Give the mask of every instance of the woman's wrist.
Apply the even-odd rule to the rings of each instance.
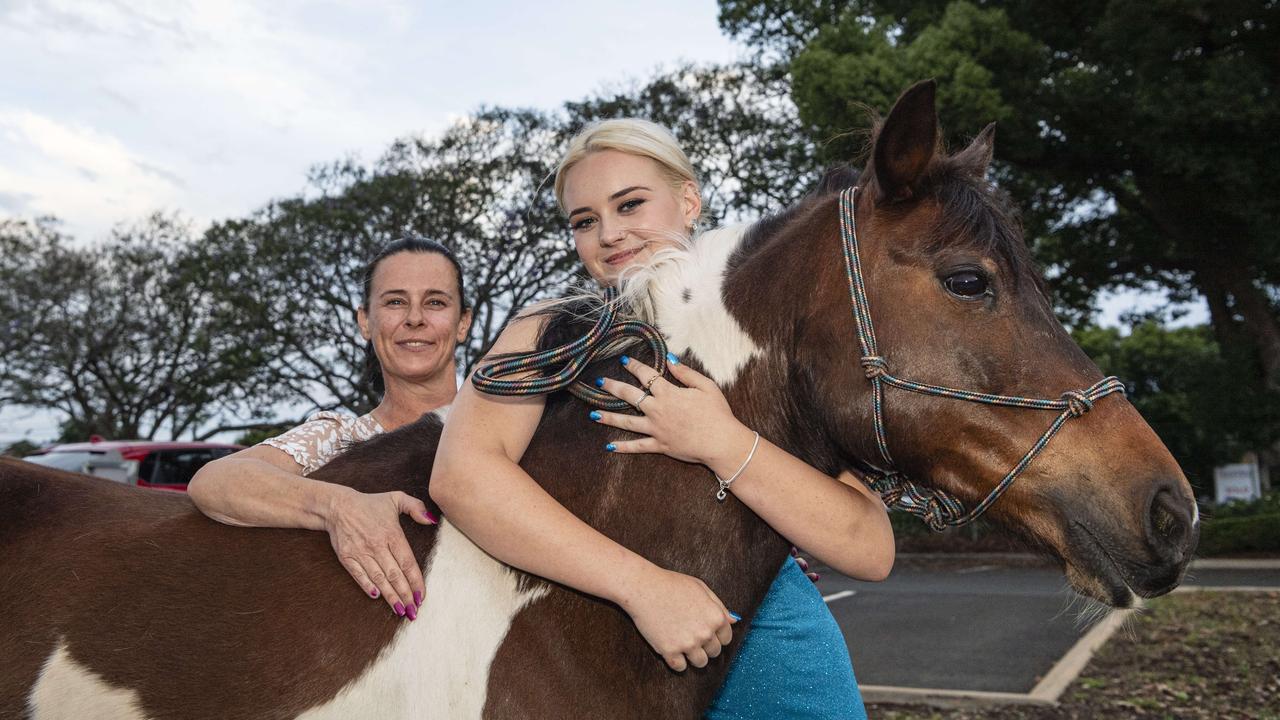
[[[624,565],[623,570],[615,575],[615,582],[611,585],[612,591],[603,597],[619,606],[625,611],[631,614],[638,600],[653,584],[656,573],[662,571],[660,567],[639,555],[634,555]]]
[[[321,481],[313,481],[308,489],[310,495],[307,510],[311,516],[317,520],[319,524],[318,529],[329,530],[341,512],[341,508],[345,501],[358,492],[349,487]]]
[[[735,421],[734,426],[730,432],[726,433],[723,439],[716,442],[715,447],[708,449],[707,458],[703,463],[717,476],[721,478],[731,478],[740,469],[750,453],[756,441],[756,433],[739,422]]]

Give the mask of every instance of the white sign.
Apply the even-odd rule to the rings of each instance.
[[[1218,466],[1214,471],[1217,503],[1221,504],[1239,500],[1246,501],[1260,499],[1261,493],[1258,466],[1252,463],[1241,463]]]

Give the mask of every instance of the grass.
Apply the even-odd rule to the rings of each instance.
[[[1148,602],[1146,611],[1136,615],[1098,652],[1074,683],[1064,692],[1057,707],[1003,706],[957,710],[939,710],[925,707],[894,705],[868,705],[870,717],[887,720],[979,720],[1069,720],[1092,718],[1134,718],[1280,720],[1280,592],[1195,592],[1176,594]]]

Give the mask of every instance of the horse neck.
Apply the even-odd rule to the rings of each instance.
[[[822,467],[830,464],[811,420],[801,417],[806,413],[791,382],[789,353],[807,294],[798,290],[813,282],[811,268],[792,267],[807,254],[779,248],[755,226],[734,226],[707,231],[693,243],[690,252],[656,271],[647,286],[656,324],[667,339],[669,351],[689,359],[721,387],[739,420],[803,459]]]
[[[692,356],[708,376],[727,389],[739,381],[745,368],[763,353],[762,347],[746,332],[724,301],[724,286],[730,258],[739,246],[747,228],[742,225],[708,231],[699,236],[689,249],[658,269],[649,280],[647,288],[655,323],[666,338],[669,351],[679,356]]]

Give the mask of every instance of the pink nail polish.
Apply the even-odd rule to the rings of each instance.
[[[411,604],[405,607],[405,612],[409,620],[412,621],[416,620],[417,612],[415,605]]]
[[[419,607],[421,606],[422,602],[422,594],[418,591],[415,590],[413,593],[414,599],[414,604]]]
[[[428,520],[433,524],[439,524],[438,518],[428,510],[424,510],[423,514],[427,520]]]
[[[397,601],[393,606],[393,610],[397,616],[404,617],[406,613],[405,614],[405,609],[402,603]]]
[[[379,591],[375,586],[368,591],[371,598],[375,598],[379,597]]]

